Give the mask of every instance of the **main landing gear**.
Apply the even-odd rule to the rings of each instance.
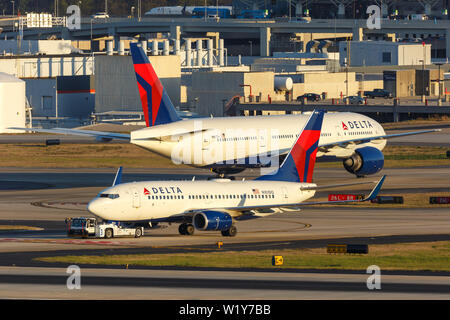
[[[182,223],[181,225],[180,223],[179,230],[178,228],[180,234],[183,235],[193,235],[195,230],[194,226],[191,224],[186,223]]]
[[[178,230],[181,235],[193,235],[195,230],[195,228],[192,224],[188,223],[181,223]],[[236,236],[237,232],[237,229],[233,224],[229,229],[221,231],[222,236],[232,237]]]
[[[221,231],[222,236],[225,236],[232,237],[236,236],[237,232],[237,228],[233,225],[227,230]]]

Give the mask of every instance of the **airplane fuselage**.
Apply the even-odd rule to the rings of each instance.
[[[152,181],[125,183],[105,189],[89,203],[88,210],[97,216],[105,220],[130,221],[144,221],[162,219],[200,210],[206,210],[210,209],[223,210],[227,208],[239,208],[239,210],[226,210],[231,217],[242,215],[242,209],[248,207],[250,211],[252,207],[291,204],[300,203],[314,196],[315,190],[300,190],[305,186],[316,186],[311,183],[303,183],[272,181],[235,181],[227,179],[216,179],[207,181]]]
[[[272,160],[272,156],[283,155],[287,153],[297,138],[299,132],[305,124],[309,114],[296,115],[241,117],[204,118],[184,120],[138,130],[131,133],[131,143],[171,159],[176,163],[182,163],[198,167],[205,167],[218,164],[230,165],[237,164],[248,165],[264,163]],[[355,144],[347,144],[343,146],[334,146],[330,148],[321,148],[320,146],[350,140],[360,140],[385,134],[384,130],[378,122],[364,115],[344,112],[345,113],[329,113],[325,114],[317,157],[328,156],[340,158],[346,158],[352,155],[355,149],[370,146],[383,151],[387,140],[381,139]],[[273,166],[279,166],[276,162]]]

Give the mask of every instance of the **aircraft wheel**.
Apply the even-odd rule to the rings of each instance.
[[[109,239],[113,237],[113,233],[112,229],[108,228],[110,229],[106,229],[105,232],[105,238]]]
[[[186,231],[186,233],[184,234],[189,235],[193,235],[195,231],[195,229],[193,225],[191,224],[187,224],[185,229]]]
[[[140,228],[136,228],[135,234],[135,238],[140,238],[142,235],[142,229],[139,227]]]
[[[228,230],[221,231],[222,235],[225,236],[233,237],[236,236],[237,232],[237,228],[235,226],[231,226]]]
[[[186,235],[187,229],[187,224],[183,223],[179,226],[178,230],[181,235]]]
[[[237,228],[235,226],[231,226],[229,230],[228,231],[228,236],[232,237],[236,236],[237,232]]]

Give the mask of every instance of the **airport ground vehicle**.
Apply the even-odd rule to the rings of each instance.
[[[94,14],[91,17],[91,18],[96,19],[104,19],[109,18],[109,15],[105,12],[98,12]]]
[[[134,227],[131,225],[121,222],[105,222],[99,223],[95,218],[87,217],[77,217],[75,218],[66,218],[67,232],[68,237],[69,236],[94,237],[99,238],[109,238],[125,236],[129,236],[139,238],[145,233],[143,227]]]
[[[348,103],[354,105],[360,105],[365,103],[364,99],[358,96],[350,96],[343,99],[348,100]]]
[[[392,93],[389,92],[389,91],[382,89],[375,89],[372,91],[365,91],[364,94],[366,97],[374,99],[376,97],[392,98]]]
[[[319,94],[311,93],[307,93],[305,94],[297,97],[297,101],[302,101],[304,97],[305,98],[309,101],[319,101],[321,100],[321,96]]]
[[[267,10],[251,10],[247,9],[249,10],[243,10],[237,15],[236,16],[237,19],[265,19],[269,17],[268,12]]]

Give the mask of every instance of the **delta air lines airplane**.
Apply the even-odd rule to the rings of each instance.
[[[121,177],[121,167],[118,171],[112,187],[105,189],[87,205],[88,210],[96,216],[106,220],[153,223],[160,222],[171,222],[180,223],[179,233],[185,235],[192,235],[195,229],[202,231],[221,231],[223,236],[234,236],[238,232],[233,221],[241,219],[263,217],[279,212],[294,210],[303,204],[321,204],[330,202],[303,202],[314,196],[316,189],[338,186],[318,186],[312,182],[314,166],[318,150],[324,113],[319,111],[312,113],[279,169],[271,174],[264,175],[249,181],[239,181],[227,179],[218,179],[206,181],[150,181],[127,183],[120,183]],[[362,200],[344,201],[337,201],[333,203],[368,201],[376,197],[386,176],[383,176],[368,197]]]
[[[182,120],[178,115],[166,91],[162,85],[140,44],[131,43],[130,47],[138,89],[146,122],[146,128],[133,131],[129,134],[58,128],[49,129],[15,128],[20,130],[94,136],[98,141],[124,140],[168,158],[177,164],[184,163],[195,167],[208,168],[222,177],[228,174],[237,173],[252,167],[265,167],[278,168],[292,145],[298,139],[298,128],[306,124],[309,114],[296,115],[202,118]],[[341,159],[347,171],[358,176],[365,176],[379,172],[384,167],[384,156],[382,152],[388,138],[438,131],[440,130],[427,130],[387,135],[379,123],[364,115],[346,112],[324,114],[323,127],[318,146],[317,157],[325,159]]]

